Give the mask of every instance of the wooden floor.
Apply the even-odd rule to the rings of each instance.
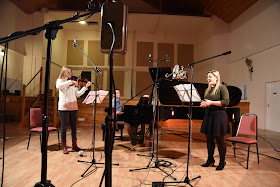
[[[280,133],[259,130],[259,135],[265,139],[259,138],[260,163],[258,165],[255,146],[253,145],[251,149],[249,165],[249,170],[245,169],[247,154],[246,150],[241,149],[237,150],[237,159],[233,155],[233,150],[228,143],[226,159],[226,165],[223,171],[216,171],[214,167],[203,168],[200,165],[206,161],[207,155],[206,144],[204,136],[199,131],[199,125],[193,125],[192,131],[191,152],[188,175],[189,179],[199,176],[202,177],[190,182],[194,186],[256,186],[280,186],[280,155],[272,148],[272,144],[279,152],[280,148]],[[130,172],[128,171],[131,169],[146,167],[150,161],[149,157],[138,156],[137,154],[142,154],[149,155],[151,142],[148,137],[143,145],[137,145],[137,151],[129,151],[130,144],[129,141],[123,141],[116,139],[112,158],[114,163],[120,164],[112,167],[112,183],[114,187],[141,186],[152,186],[152,182],[174,182],[174,180],[167,176],[163,171],[171,175],[179,181],[183,181],[186,177],[188,144],[187,133],[188,132],[187,121],[179,120],[169,120],[162,125],[159,136],[158,156],[174,157],[176,159],[164,158],[160,158],[160,163],[168,167],[153,168]],[[81,187],[94,186],[99,186],[104,169],[104,164],[99,164],[92,166],[83,178],[81,175],[91,164],[77,162],[79,160],[88,161],[92,161],[93,151],[90,149],[93,135],[93,128],[91,124],[89,125],[79,125],[78,130],[78,144],[81,148],[85,149],[83,157],[79,157],[77,152],[72,152],[68,155],[64,155],[58,148],[57,134],[53,133],[49,136],[48,151],[48,156],[47,179],[51,181],[53,185],[60,187],[74,186]],[[39,139],[39,135],[32,136],[29,150],[26,149],[27,145],[29,132],[27,128],[17,128],[18,124],[8,123],[6,129],[6,136],[9,138],[6,140],[5,153],[4,186],[11,187],[34,186],[41,178],[41,156]],[[96,124],[96,140],[94,157],[97,163],[105,163],[104,144],[100,124]],[[70,138],[72,137],[68,128],[67,136],[69,148],[71,145]],[[217,148],[215,153],[216,167],[219,161]],[[166,185],[181,186],[189,186],[184,183],[178,184],[166,184]],[[154,158],[151,165],[153,166],[156,159]],[[2,123],[1,125],[1,138],[2,136]],[[239,148],[245,148],[241,144]],[[1,152],[0,158],[2,156],[2,147]],[[104,186],[105,180],[101,186]],[[1,140],[1,148],[3,143]]]

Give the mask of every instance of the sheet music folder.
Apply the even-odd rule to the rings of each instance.
[[[191,84],[178,84],[180,85],[173,86],[177,93],[181,102],[190,102],[191,96]],[[192,102],[201,102],[201,98],[198,93],[194,85],[192,85]]]
[[[97,97],[96,100],[97,100],[96,102],[98,103],[102,103],[105,98],[109,92],[110,91],[99,90],[99,92],[98,90],[96,95],[96,92],[97,91],[90,91],[82,103],[85,104],[91,104],[95,102],[95,98],[96,97]]]

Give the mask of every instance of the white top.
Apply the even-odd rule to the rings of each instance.
[[[72,82],[71,80],[65,81],[59,78],[56,82],[56,88],[59,89],[59,95],[58,110],[64,110],[69,111],[78,110],[77,98],[84,94],[87,89],[86,87],[83,87],[79,92],[78,89],[76,86],[72,86]]]

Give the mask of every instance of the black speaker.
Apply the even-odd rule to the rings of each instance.
[[[127,28],[127,14],[128,10],[126,5],[123,2],[119,1],[108,1],[102,5],[101,14],[101,43],[100,41],[101,52],[105,53],[109,53],[112,45],[113,37],[112,31],[108,23],[112,23],[111,24],[114,30],[116,38],[115,43],[113,50],[114,55],[115,54],[122,54],[126,52],[126,48]]]

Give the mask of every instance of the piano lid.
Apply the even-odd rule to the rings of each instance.
[[[160,68],[159,67],[159,72],[158,76],[159,82],[159,99],[162,105],[182,105],[182,103],[179,98],[176,91],[173,87],[179,84],[189,84],[191,83],[186,81],[173,79],[171,75],[169,78],[165,78],[165,76],[168,72],[169,75],[172,71],[171,72],[171,67],[164,67]],[[238,105],[241,99],[242,92],[241,91],[238,87],[231,86],[227,86],[227,88],[229,92],[230,103],[229,103],[228,107],[232,107]],[[208,86],[208,84],[202,83],[193,83],[193,84],[197,90],[202,100],[203,98],[204,100],[204,93]],[[157,68],[149,68],[150,74],[153,81],[154,82],[155,81]],[[192,103],[196,106],[199,106],[200,103]]]

